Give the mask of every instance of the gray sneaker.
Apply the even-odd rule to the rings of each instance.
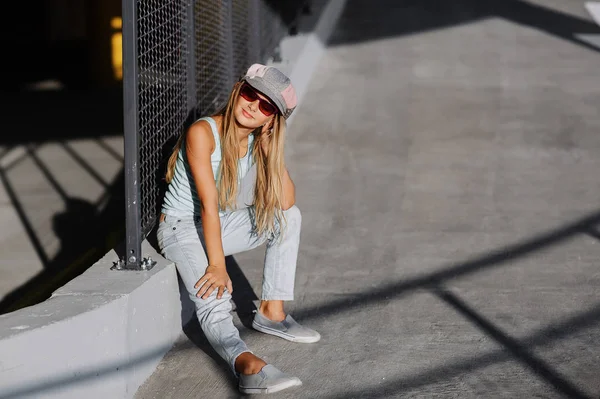
[[[289,388],[302,385],[300,378],[290,376],[282,372],[272,365],[267,364],[257,374],[247,375],[240,374],[239,379],[239,390],[245,394],[267,394],[277,392]]]
[[[274,335],[293,342],[302,343],[314,343],[319,341],[321,337],[319,333],[309,328],[303,326],[299,324],[288,314],[283,322],[276,322],[269,319],[264,316],[258,311],[256,311],[252,324],[253,328],[264,333]]]

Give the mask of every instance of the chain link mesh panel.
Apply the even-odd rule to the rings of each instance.
[[[278,43],[285,35],[287,33],[281,15],[278,14],[278,8],[281,7],[276,1],[261,1],[259,8],[259,20],[260,34],[259,32],[260,51],[259,55],[261,59],[265,60],[271,57],[278,58],[278,54],[275,53]]]
[[[247,69],[252,63],[259,62],[260,58],[257,51],[259,45],[253,43],[256,37],[258,24],[257,14],[252,10],[251,2],[245,1],[237,1],[232,4],[231,12],[232,24],[231,36],[232,34],[232,71],[234,79],[237,80]]]
[[[230,27],[228,1],[202,0],[197,0],[195,13],[196,61],[196,86],[197,110],[200,115],[207,115],[212,113],[227,100],[231,73],[230,48],[230,43],[228,39],[228,31]]]
[[[188,113],[186,88],[187,84],[187,40],[189,24],[187,17],[188,0],[138,0],[138,61],[139,75],[138,82],[139,152],[139,173],[141,196],[141,231],[146,232],[152,228],[156,216],[162,176],[160,170],[162,148],[171,136],[181,131]]]
[[[139,242],[153,227],[160,210],[166,159],[170,153],[173,141],[184,131],[190,115],[209,115],[225,104],[232,86],[252,62],[265,62],[274,56],[278,44],[294,23],[306,1],[256,0],[123,0],[136,7],[135,21],[123,21],[135,24],[136,53],[134,57],[136,62],[135,79],[124,84],[135,89],[125,91],[137,96],[135,115],[136,123],[126,123],[126,135],[134,135],[138,139],[128,141],[137,143],[124,151],[138,151],[138,164],[129,166],[137,170],[140,190],[138,203],[128,203],[128,211],[133,205],[140,212],[128,212],[127,218],[136,217],[141,219],[127,225],[139,225],[138,231],[127,231],[128,237],[137,233],[136,239],[127,242]],[[125,184],[136,185],[135,172]],[[137,131],[129,132],[127,126],[137,126]]]

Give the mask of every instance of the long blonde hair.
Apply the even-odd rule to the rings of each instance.
[[[257,235],[276,233],[276,221],[281,222],[285,219],[282,211],[283,197],[284,147],[285,143],[286,121],[278,112],[273,119],[270,132],[269,157],[265,156],[261,143],[262,126],[252,132],[255,139],[251,150],[256,167],[256,181],[254,189],[254,225]],[[222,116],[221,128],[219,132],[222,154],[217,176],[218,199],[220,209],[235,209],[238,190],[238,178],[239,144],[234,112],[241,85],[238,81],[233,88],[226,105],[216,114]],[[174,175],[177,158],[186,134],[185,132],[179,139],[168,161],[165,179],[167,183],[171,182]]]

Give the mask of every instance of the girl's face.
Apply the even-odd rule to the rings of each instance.
[[[264,125],[268,125],[275,115],[265,115],[264,109],[266,108],[268,114],[270,110],[269,105],[274,109],[276,109],[269,99],[260,93],[250,88],[252,96],[244,95],[244,93],[248,93],[248,85],[245,92],[243,87],[241,93],[238,97],[234,110],[234,115],[238,123],[243,127],[251,129],[255,129]],[[258,98],[252,101],[253,96]],[[263,102],[262,106],[259,102]]]

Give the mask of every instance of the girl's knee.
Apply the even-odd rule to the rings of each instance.
[[[269,237],[269,241],[276,241],[277,238],[281,238],[282,232],[286,236],[293,235],[300,232],[301,226],[302,216],[298,207],[294,205],[283,212],[283,220],[276,219],[275,225],[275,230]]]

